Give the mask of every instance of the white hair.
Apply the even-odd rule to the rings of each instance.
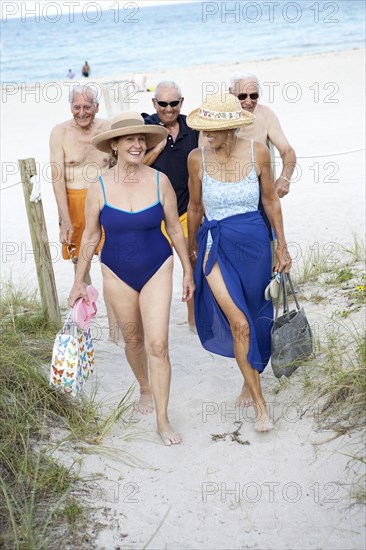
[[[177,83],[176,83],[173,81],[162,81],[157,84],[157,85],[154,92],[154,97],[156,100],[159,90],[162,88],[168,87],[169,88],[174,88],[177,92],[179,97],[182,97],[182,93],[180,88]]]
[[[252,73],[248,72],[243,72],[233,75],[230,79],[230,88],[233,89],[237,83],[241,80],[247,80],[249,79],[255,83],[259,86],[259,81],[256,75]]]
[[[84,98],[88,98],[88,99],[92,98],[92,101],[93,105],[97,105],[99,101],[98,94],[98,90],[97,90],[95,85],[87,84],[85,85],[77,85],[72,87],[70,91],[69,97],[69,101],[71,105],[72,104],[74,100],[75,93],[79,93],[83,95]]]

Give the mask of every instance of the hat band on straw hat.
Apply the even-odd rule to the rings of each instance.
[[[200,116],[207,119],[222,120],[242,120],[242,109],[239,111],[222,112],[209,110],[205,109],[201,107],[198,111],[199,116]]]
[[[145,127],[144,121],[142,119],[141,121],[135,117],[129,119],[127,118],[119,120],[111,124],[111,130],[121,129],[124,128],[132,126],[137,126],[142,125],[140,126]]]
[[[128,111],[130,112],[121,113],[115,117],[111,123],[111,129],[96,135],[91,140],[91,144],[98,149],[107,153],[111,153],[111,139],[117,139],[124,136],[131,135],[141,134],[145,135],[146,146],[149,149],[154,147],[168,136],[168,132],[165,127],[152,124],[150,125],[145,125],[143,117],[138,112]]]
[[[186,120],[188,126],[193,129],[200,131],[210,131],[233,130],[253,123],[255,119],[255,115],[242,109],[240,102],[233,94],[227,94],[224,96],[220,93],[208,96],[205,102],[198,108],[189,113]]]

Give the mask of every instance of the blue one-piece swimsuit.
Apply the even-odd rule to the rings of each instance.
[[[107,202],[103,180],[99,176],[104,198],[104,205],[100,213],[100,222],[104,229],[105,235],[105,241],[101,253],[101,261],[123,281],[139,293],[149,280],[172,254],[172,249],[168,241],[161,231],[161,223],[164,217],[162,205],[160,201],[159,172],[157,172],[157,202],[146,208],[135,212],[131,212],[114,207]]]

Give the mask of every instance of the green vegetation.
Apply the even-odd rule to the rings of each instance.
[[[360,261],[365,267],[366,259],[366,241],[361,239],[355,234],[353,234],[353,242],[348,245],[340,245],[334,242],[328,243],[315,243],[307,247],[300,258],[301,261],[297,261],[294,271],[297,281],[302,284],[313,281],[321,282],[322,276],[329,274],[328,280],[322,281],[328,284],[338,284],[352,280],[353,274],[350,266]]]
[[[322,309],[327,301],[327,296],[331,298],[331,302],[328,306],[331,312],[326,316],[319,310],[317,326],[319,328],[314,335],[316,354],[315,360],[309,361],[303,371],[304,390],[312,395],[312,400],[321,405],[318,421],[320,429],[333,430],[337,436],[355,432],[364,433],[366,402],[366,344],[365,315],[366,299],[364,265],[365,267],[365,242],[354,236],[352,245],[340,247],[341,256],[335,255],[332,247],[325,246],[320,250],[319,246],[309,248],[305,255],[302,271],[299,267],[296,276],[297,282],[301,284],[303,293],[305,286],[310,297],[306,299],[316,304],[320,303]],[[362,476],[353,487],[351,493],[352,498],[358,501],[365,501],[366,493],[363,487],[364,480]],[[364,449],[360,443],[360,453],[351,457],[350,467],[356,462],[365,464]]]
[[[366,408],[366,333],[365,328],[359,328],[351,323],[347,323],[340,320],[334,321],[331,330],[332,334],[325,334],[324,341],[321,345],[318,363],[322,370],[323,377],[320,390],[321,394],[326,399],[322,408],[323,419],[330,428],[339,433],[344,433],[364,426],[364,412]]]
[[[353,236],[353,241],[350,245],[346,245],[341,247],[343,252],[351,257],[351,262],[363,262],[365,265],[366,259],[366,241],[364,238],[360,238],[354,231]]]
[[[298,282],[302,284],[312,281],[317,281],[320,275],[333,271],[335,267],[339,265],[338,247],[337,247],[336,243],[330,243],[324,246],[319,245],[319,243],[316,243],[306,248],[301,259],[301,262],[298,262],[295,270],[295,276]]]
[[[54,338],[59,328],[47,322],[34,295],[30,296],[25,290],[17,290],[9,283],[3,285],[0,306],[1,325],[0,340],[1,368],[0,374],[0,547],[5,548],[47,549],[52,547],[51,540],[63,536],[62,540],[78,548],[92,548],[92,542],[84,535],[81,541],[74,527],[86,520],[83,508],[71,495],[78,481],[76,460],[66,467],[54,459],[54,454],[60,444],[68,440],[84,440],[87,445],[99,443],[116,422],[122,422],[131,417],[131,388],[121,400],[117,407],[106,419],[101,418],[100,405],[95,403],[94,396],[90,399],[80,396],[73,400],[48,385],[48,375]],[[62,441],[51,439],[55,429],[65,436]]]
[[[354,276],[354,274],[351,269],[347,266],[345,267],[339,268],[334,270],[330,277],[327,278],[325,282],[328,284],[340,284],[351,280]]]

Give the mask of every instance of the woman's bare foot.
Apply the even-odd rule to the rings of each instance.
[[[158,425],[158,432],[164,444],[168,446],[175,445],[181,443],[182,440],[181,435],[174,431],[169,422],[165,422],[164,424]]]
[[[241,394],[236,398],[235,404],[238,404],[241,408],[249,407],[253,405],[253,399],[250,391],[244,383]]]
[[[265,403],[256,403],[256,418],[254,428],[258,432],[263,432],[271,430],[273,428],[273,424],[270,419],[267,410]]]
[[[135,404],[135,410],[136,410],[142,414],[145,415],[152,413],[154,411],[154,407],[153,398],[151,392],[144,392],[142,393],[141,393],[139,401]]]

